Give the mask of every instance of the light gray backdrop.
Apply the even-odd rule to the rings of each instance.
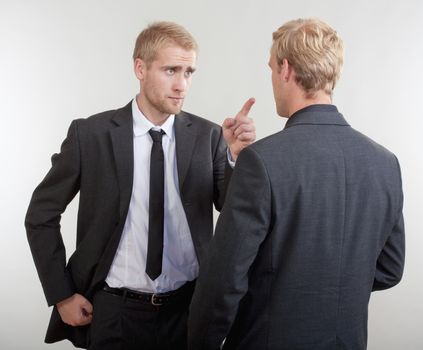
[[[42,343],[50,312],[46,304],[31,257],[23,225],[24,215],[32,192],[49,168],[51,154],[57,152],[72,119],[123,106],[135,95],[139,86],[132,72],[131,55],[135,38],[140,30],[153,20],[172,20],[184,25],[197,39],[200,45],[200,54],[192,88],[184,109],[221,123],[225,117],[234,115],[248,97],[255,96],[257,101],[251,112],[256,122],[258,139],[280,130],[286,122],[276,116],[271,88],[270,71],[267,64],[272,32],[286,21],[300,17],[321,17],[337,29],[345,41],[346,55],[344,70],[336,90],[334,102],[352,125],[396,153],[402,166],[405,197],[405,215],[407,238],[406,270],[402,283],[392,290],[372,294],[369,321],[369,350],[423,350],[423,281],[421,269],[422,261],[422,194],[423,164],[422,160],[423,48],[423,6],[421,1],[335,1],[263,1],[242,0],[236,1],[160,0],[132,1],[98,0],[84,1],[40,0],[36,1],[0,0],[0,61],[1,171],[0,314],[0,348],[5,350],[20,349],[72,349],[70,343],[64,342],[49,346]],[[63,218],[63,234],[70,254],[74,248],[76,205],[74,201]]]

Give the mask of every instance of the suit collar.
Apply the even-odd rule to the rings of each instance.
[[[116,110],[116,114],[112,117],[112,121],[117,125],[120,126],[125,125],[130,123],[132,126],[132,101],[122,108]]]
[[[349,125],[341,113],[339,113],[335,105],[316,104],[308,106],[294,113],[288,120],[285,126],[287,128],[297,125],[332,125],[349,126]]]

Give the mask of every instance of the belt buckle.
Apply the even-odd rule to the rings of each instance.
[[[152,294],[151,299],[151,304],[155,306],[162,306],[163,304],[162,302],[158,302],[155,300],[161,298],[158,295],[154,294]]]

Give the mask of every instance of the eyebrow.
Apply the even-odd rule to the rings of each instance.
[[[176,71],[180,71],[184,68],[181,66],[178,65],[174,66],[165,66],[164,65],[163,70],[166,70],[171,69]],[[192,67],[187,67],[186,71],[193,73],[196,71],[196,68]]]

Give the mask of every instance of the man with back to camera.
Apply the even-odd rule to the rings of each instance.
[[[226,119],[222,128],[211,122],[188,113],[181,111],[195,69],[197,45],[191,34],[178,24],[158,21],[142,31],[137,39],[133,56],[135,74],[140,82],[140,92],[127,106],[72,122],[60,153],[52,156],[52,168],[34,192],[25,221],[29,243],[48,304],[55,305],[46,337],[48,343],[68,338],[78,347],[87,347],[92,350],[139,349],[186,349],[187,313],[200,263],[211,238],[213,229],[213,204],[220,211],[231,172],[230,162],[235,161],[240,150],[255,140],[255,129],[248,113],[255,99],[249,99],[236,117]],[[79,203],[76,250],[66,265],[65,249],[60,232],[60,218],[68,204],[79,191]]]
[[[269,65],[272,72],[273,91],[278,115],[289,118],[284,129],[244,149],[238,158],[214,237],[202,264],[191,306],[188,324],[188,345],[191,350],[219,349],[225,338],[223,349],[255,350],[259,349],[292,350],[367,349],[367,333],[368,303],[372,291],[387,289],[397,284],[402,277],[405,251],[405,242],[402,210],[403,200],[400,168],[395,155],[351,127],[332,103],[332,93],[343,63],[343,44],[337,33],[328,24],[316,19],[299,19],[287,23],[274,32]]]

